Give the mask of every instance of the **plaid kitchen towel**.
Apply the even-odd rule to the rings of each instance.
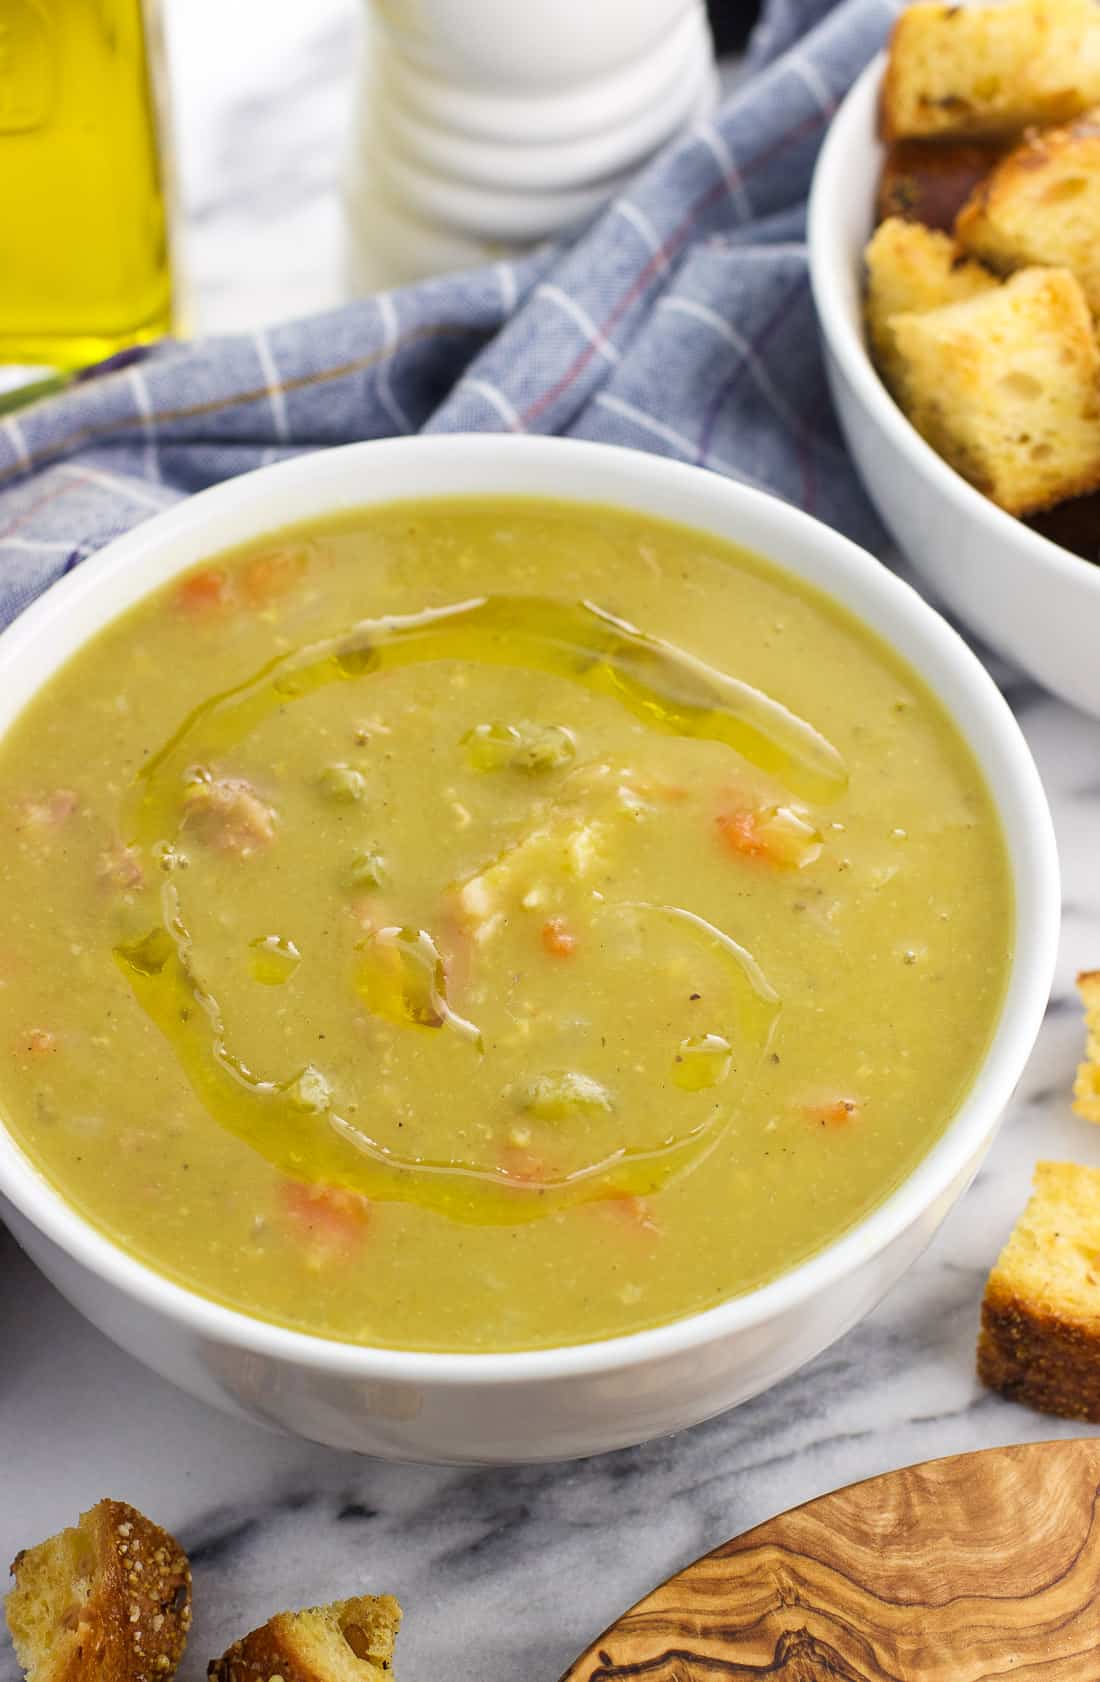
[[[534,431],[615,442],[697,463],[795,502],[862,542],[880,542],[879,529],[843,449],[828,399],[810,295],[804,239],[805,201],[816,154],[834,107],[884,40],[895,11],[893,0],[767,0],[738,87],[714,117],[675,141],[575,239],[516,261],[433,280],[299,322],[185,346],[169,342],[115,359],[65,392],[0,419],[0,626],[105,542],[194,490],[303,450],[396,434],[481,430]]]

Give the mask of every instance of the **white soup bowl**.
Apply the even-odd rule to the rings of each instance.
[[[473,435],[365,443],[314,454],[238,477],[145,522],[55,585],[0,637],[0,733],[71,655],[120,613],[179,573],[218,552],[296,522],[396,499],[468,494],[541,496],[614,506],[679,522],[748,547],[842,604],[919,671],[969,743],[991,791],[1008,845],[1016,905],[1016,950],[996,1031],[972,1089],[934,1146],[896,1192],[821,1252],[760,1289],[657,1329],[577,1346],[504,1354],[436,1354],[354,1346],[279,1327],[205,1299],[143,1265],[93,1227],[57,1193],[0,1125],[0,1207],[19,1241],[48,1277],[98,1328],[158,1372],[211,1403],[315,1440],[390,1458],[495,1463],[580,1456],[631,1444],[701,1421],[761,1391],[806,1362],[863,1316],[917,1256],[975,1173],[1024,1066],[1042,1019],[1055,957],[1059,906],[1058,870],[1050,819],[1036,771],[1015,721],[992,681],[962,641],[910,588],[850,542],[786,504],[696,468],[600,444],[541,438]]]

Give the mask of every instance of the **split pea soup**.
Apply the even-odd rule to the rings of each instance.
[[[201,1294],[267,1320],[354,1343],[427,1350],[502,1351],[574,1343],[662,1324],[755,1288],[823,1248],[895,1189],[941,1134],[972,1083],[1002,1004],[1014,927],[1010,876],[993,806],[969,750],[920,678],[851,616],[757,557],[704,534],[607,508],[520,499],[458,499],[383,506],[285,531],[214,559],[151,596],[88,643],[44,688],[0,742],[0,1114],[27,1154],[79,1213],[137,1258]]]

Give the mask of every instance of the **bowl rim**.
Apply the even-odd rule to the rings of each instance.
[[[842,101],[832,119],[814,169],[807,210],[807,242],[810,283],[819,325],[827,346],[861,404],[891,446],[908,457],[934,490],[967,518],[989,521],[991,541],[1016,544],[1037,563],[1100,597],[1100,568],[1032,529],[988,499],[951,466],[929,445],[894,401],[873,365],[857,314],[846,301],[845,282],[849,277],[847,257],[840,247],[837,204],[852,194],[850,161],[873,119],[888,56],[884,49],[867,65]]]
[[[592,1376],[672,1359],[783,1317],[869,1264],[972,1170],[1013,1092],[1038,1033],[1049,997],[1059,935],[1060,883],[1053,824],[1038,772],[1015,718],[987,671],[955,630],[904,581],[850,540],[782,500],[695,466],[610,444],[530,435],[466,434],[374,440],[313,452],[236,477],[192,496],[139,524],[50,587],[0,634],[0,685],[10,660],[21,659],[108,580],[151,567],[159,549],[211,528],[208,556],[236,546],[237,539],[217,535],[217,526],[250,511],[253,535],[322,515],[321,508],[274,521],[265,511],[279,488],[307,503],[318,479],[387,482],[386,470],[412,458],[430,484],[433,457],[442,473],[462,474],[466,494],[546,496],[583,505],[613,504],[692,526],[693,518],[658,513],[646,500],[665,493],[699,504],[693,529],[722,533],[722,518],[776,530],[775,550],[804,548],[813,554],[807,581],[883,639],[910,667],[930,656],[937,676],[920,673],[978,760],[998,758],[1021,811],[1022,839],[1008,850],[1016,908],[1016,938],[1000,1012],[977,1076],[939,1138],[887,1197],[825,1247],[756,1289],[657,1327],[589,1342],[499,1353],[421,1351],[353,1344],[276,1324],[206,1298],[128,1253],[69,1204],[30,1160],[0,1119],[0,1193],[35,1229],[95,1277],[195,1337],[327,1374],[445,1388],[474,1384],[507,1386]],[[500,489],[502,462],[552,480],[542,489]],[[878,606],[902,620],[913,647],[900,646],[872,622]],[[384,504],[391,496],[356,493],[345,500],[329,495],[327,511]],[[782,573],[802,577],[802,562],[775,558],[754,535],[751,545]],[[134,591],[134,601],[198,562],[192,557]],[[118,616],[117,606],[80,631],[77,647]],[[571,467],[602,482],[596,492],[574,491]],[[953,682],[966,693],[965,715],[943,695]],[[50,666],[12,715],[18,715],[55,669]],[[639,502],[632,505],[622,487],[640,479]],[[843,593],[849,587],[862,595],[866,616]],[[989,790],[1005,831],[1007,804]],[[1030,929],[1020,925],[1025,900],[1031,905]],[[977,743],[981,728],[989,735],[985,755]],[[435,487],[424,498],[453,494]]]

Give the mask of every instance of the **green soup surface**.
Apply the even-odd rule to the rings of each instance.
[[[1005,986],[1014,929],[1010,872],[992,803],[966,744],[915,672],[827,599],[744,551],[700,533],[610,509],[522,499],[465,499],[377,507],[269,537],[190,572],[107,627],[54,677],[0,742],[0,1113],[30,1158],[86,1217],[135,1256],[206,1296],[278,1323],[351,1342],[424,1350],[501,1351],[574,1343],[653,1327],[751,1290],[819,1250],[884,1199],[920,1161],[956,1111],[989,1044]]]

